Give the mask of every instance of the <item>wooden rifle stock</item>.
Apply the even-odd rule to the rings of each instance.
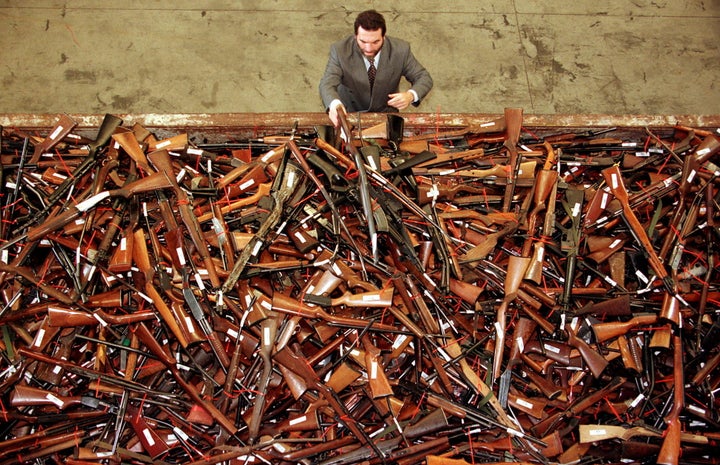
[[[681,452],[681,446],[682,428],[680,416],[684,408],[685,401],[684,386],[684,377],[683,354],[682,339],[680,333],[680,329],[676,328],[673,337],[673,343],[674,347],[673,354],[673,406],[671,411],[666,418],[667,427],[657,461],[658,465],[678,465]]]
[[[33,164],[37,163],[42,155],[60,143],[64,137],[68,135],[77,125],[77,123],[67,115],[63,113],[58,121],[48,136],[44,138],[41,142],[35,145],[33,155],[28,163]]]
[[[363,320],[347,317],[337,316],[329,314],[318,307],[311,307],[293,298],[277,292],[273,294],[272,303],[272,308],[279,312],[291,315],[295,315],[307,318],[317,318],[339,326],[344,326],[361,329],[368,328],[372,330],[385,331],[395,331],[395,327],[375,322],[370,322]]]
[[[371,342],[369,335],[365,334],[361,339],[362,344],[365,351],[365,366],[368,378],[368,382],[373,399],[391,396],[394,394],[393,390],[385,373],[380,356],[381,351]]]
[[[669,276],[661,260],[655,251],[642,225],[636,216],[629,201],[629,197],[624,185],[621,173],[618,164],[602,170],[603,176],[612,193],[622,205],[622,214],[636,239],[640,244],[647,256],[651,267],[662,281],[668,291],[674,294],[676,293],[674,282]]]
[[[595,377],[598,379],[609,363],[608,360],[599,353],[591,348],[584,340],[576,336],[575,332],[570,328],[566,326],[566,333],[568,337],[568,343],[579,351],[583,359]]]
[[[193,212],[188,195],[178,184],[176,180],[169,153],[165,150],[158,150],[148,155],[148,158],[158,170],[161,173],[165,175],[171,187],[175,193],[181,218],[194,245],[204,264],[211,282],[214,287],[220,287],[220,282],[213,258],[210,255],[206,241],[203,235],[197,218]]]
[[[134,132],[124,128],[112,135],[112,139],[120,145],[128,156],[144,171],[149,174],[156,171],[150,167],[144,151],[138,141]]]
[[[493,362],[493,378],[497,379],[500,375],[502,364],[505,345],[505,335],[507,323],[507,317],[506,313],[509,305],[517,296],[517,292],[524,275],[529,262],[529,258],[523,257],[513,256],[509,257],[507,273],[504,285],[505,296],[498,310],[495,323],[496,335]]]
[[[502,208],[502,212],[509,212],[514,192],[517,175],[520,165],[520,161],[521,157],[518,156],[517,147],[522,126],[523,110],[520,108],[506,108],[504,111],[506,126],[506,139],[504,145],[507,149],[509,154],[508,168],[511,170],[508,174],[508,181],[503,199]]]
[[[575,415],[580,414],[612,392],[624,383],[626,379],[619,377],[614,377],[608,384],[584,397],[578,399],[567,408],[550,416],[532,427],[531,430],[538,436],[544,436],[554,427],[560,422]]]
[[[565,366],[570,365],[571,351],[571,347],[567,344],[558,341],[550,340],[543,340],[542,342],[536,339],[525,341],[524,348],[524,352],[540,354]]]
[[[185,380],[177,367],[175,359],[161,346],[143,322],[136,325],[136,333],[141,342],[169,369],[179,386],[217,422],[219,426],[231,435],[234,435],[237,431],[235,424],[210,402],[203,398],[194,386]]]
[[[587,443],[617,438],[625,441],[637,436],[662,437],[661,433],[642,426],[627,427],[601,424],[583,424],[579,426],[579,433],[580,443]],[[706,436],[697,434],[681,433],[681,441],[690,443],[701,444],[710,444],[710,439]]]
[[[589,302],[584,306],[573,313],[576,315],[583,315],[590,314],[608,316],[624,316],[631,315],[632,311],[630,305],[630,294],[622,294],[618,296],[596,302]]]
[[[117,325],[124,325],[155,319],[156,317],[155,313],[151,311],[142,311],[120,315],[115,315],[99,310],[91,313],[67,308],[63,308],[56,306],[48,307],[48,316],[50,324],[57,327],[70,327],[92,325],[100,325],[104,326],[108,324]]]
[[[394,291],[394,287],[388,287],[383,289],[356,294],[353,294],[349,291],[336,298],[312,294],[306,294],[303,301],[322,306],[335,306],[344,305],[350,307],[385,308],[391,305]]]
[[[627,334],[631,330],[638,326],[657,323],[658,316],[654,314],[642,314],[636,316],[629,320],[624,322],[617,322],[597,323],[591,326],[597,342],[604,342],[616,337]]]
[[[15,407],[36,406],[52,405],[62,410],[69,406],[80,404],[82,399],[78,396],[64,396],[42,389],[25,385],[16,385],[13,390],[10,396],[10,404]]]

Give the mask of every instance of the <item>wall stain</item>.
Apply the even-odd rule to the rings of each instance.
[[[95,84],[97,81],[97,77],[94,71],[88,71],[76,69],[67,69],[64,74],[66,82],[69,81],[84,84]]]
[[[211,97],[210,101],[201,101],[201,103],[204,107],[208,108],[212,108],[217,106],[217,97],[219,86],[218,82],[214,82],[212,87],[211,96]]]

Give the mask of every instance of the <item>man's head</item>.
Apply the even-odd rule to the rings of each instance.
[[[368,10],[359,14],[356,19],[354,24],[356,41],[363,53],[368,58],[374,58],[383,46],[386,29],[386,24],[383,16],[375,10]]]

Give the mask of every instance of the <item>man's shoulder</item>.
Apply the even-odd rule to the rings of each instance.
[[[352,48],[355,43],[354,35],[349,35],[344,38],[337,41],[332,44],[332,48],[333,48],[339,51],[346,50],[352,50]]]
[[[410,44],[408,41],[395,37],[389,36],[385,36],[385,42],[389,47],[390,51],[402,52],[406,51],[410,49]]]

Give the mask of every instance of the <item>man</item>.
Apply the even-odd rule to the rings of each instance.
[[[386,24],[383,16],[375,10],[370,10],[359,13],[354,24],[355,34],[331,45],[329,58],[324,75],[320,82],[319,89],[322,100],[331,120],[335,126],[339,125],[337,115],[340,105],[348,112],[366,111],[373,112],[393,112],[405,109],[411,104],[417,106],[432,88],[433,82],[429,73],[415,58],[408,43],[402,40],[385,36]],[[413,85],[408,92],[399,92],[399,83],[403,76]]]

